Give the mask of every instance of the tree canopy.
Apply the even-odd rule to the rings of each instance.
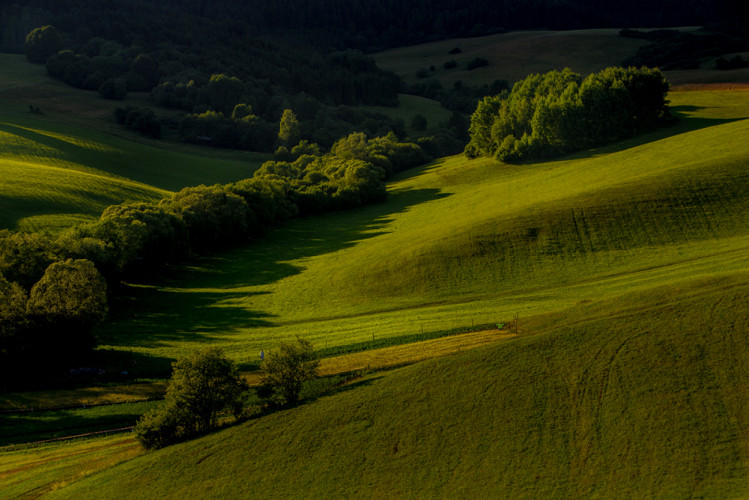
[[[262,383],[270,389],[279,397],[289,404],[297,404],[304,382],[316,377],[319,364],[316,354],[312,345],[308,340],[297,337],[295,342],[283,342],[279,345],[278,350],[267,354],[261,366],[262,374]]]
[[[468,157],[488,156],[511,162],[531,158],[553,156],[619,139],[656,126],[669,116],[666,95],[670,86],[659,69],[613,67],[584,78],[570,70],[554,71],[542,75],[534,74],[516,83],[511,92],[485,98],[480,102],[472,116],[469,131],[471,139],[465,150]]]

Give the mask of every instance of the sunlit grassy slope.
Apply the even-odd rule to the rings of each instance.
[[[248,498],[745,498],[749,492],[749,388],[745,376],[749,367],[749,275],[742,273],[729,277],[687,279],[679,283],[576,306],[562,312],[535,317],[526,325],[533,334],[387,373],[377,374],[296,409],[279,412],[213,435],[142,456],[57,491],[53,497],[70,498],[207,497]]]
[[[222,346],[238,361],[254,359],[261,348],[270,349],[280,340],[302,335],[321,347],[511,319],[517,312],[523,318],[588,301],[704,277],[731,275],[749,268],[748,172],[749,156],[749,92],[696,92],[671,94],[672,104],[683,119],[679,125],[597,150],[555,161],[514,166],[456,156],[408,173],[391,185],[388,202],[353,212],[297,221],[272,233],[267,239],[230,253],[196,262],[186,273],[161,286],[134,286],[125,309],[115,309],[113,321],[99,332],[102,345],[170,359],[208,341]]]
[[[0,54],[0,60],[3,70],[0,74],[0,228],[31,230],[54,230],[97,217],[106,206],[127,201],[154,201],[185,186],[231,182],[251,175],[263,159],[252,154],[218,152],[163,141],[147,140],[127,131],[114,122],[113,109],[118,106],[133,105],[140,106],[149,105],[142,95],[121,102],[103,101],[97,93],[79,91],[47,77],[43,66],[30,64],[23,56]],[[44,114],[40,116],[28,113],[28,104],[40,105]]]

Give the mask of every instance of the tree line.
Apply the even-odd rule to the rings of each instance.
[[[700,25],[723,20],[734,20],[747,14],[742,2],[727,0],[686,0],[676,3],[666,0],[637,0],[601,3],[595,0],[543,0],[531,2],[476,0],[287,0],[272,2],[253,0],[238,2],[227,0],[166,0],[156,3],[143,0],[111,0],[103,4],[94,0],[63,1],[28,0],[4,5],[0,10],[2,17],[0,42],[3,50],[20,50],[25,34],[34,27],[49,23],[70,32],[73,40],[81,42],[96,36],[106,36],[125,44],[135,39],[153,41],[165,36],[177,44],[205,38],[223,40],[245,34],[281,37],[299,44],[312,44],[327,48],[356,48],[366,52],[453,37],[479,36],[504,30],[533,29],[572,29],[637,26],[659,27]],[[204,27],[217,30],[209,36],[202,33]]]
[[[554,156],[616,140],[656,126],[667,121],[670,116],[666,98],[670,86],[659,69],[615,67],[603,70],[584,78],[568,69],[550,72],[542,75],[534,74],[515,84],[511,91],[484,98],[479,104],[471,117],[470,140],[464,151],[468,157],[486,156],[509,162]]]
[[[385,178],[390,174],[430,159],[417,144],[399,142],[393,134],[369,139],[361,132],[342,139],[325,155],[316,144],[302,142],[291,148],[285,159],[266,162],[252,177],[232,184],[188,187],[157,203],[128,203],[107,207],[97,221],[72,227],[56,236],[0,230],[0,388],[39,382],[52,372],[81,361],[95,345],[94,326],[106,318],[108,299],[122,279],[150,275],[169,264],[181,261],[193,254],[210,251],[262,237],[270,229],[296,217],[350,209],[384,200],[386,196]]]

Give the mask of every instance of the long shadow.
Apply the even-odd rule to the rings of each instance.
[[[569,154],[562,157],[556,157],[549,160],[551,162],[590,158],[625,151],[640,146],[693,131],[743,120],[749,117],[727,118],[705,118],[688,116],[688,113],[711,108],[702,106],[683,105],[670,108],[673,115],[679,120],[670,126],[664,126],[607,144]],[[529,163],[540,163],[537,159]]]
[[[98,331],[101,344],[126,347],[132,346],[155,347],[178,341],[207,342],[228,338],[239,329],[275,326],[275,317],[270,313],[253,310],[245,306],[247,297],[268,292],[256,291],[248,292],[245,288],[271,284],[302,272],[304,268],[292,262],[341,250],[386,233],[392,218],[418,204],[448,196],[436,189],[401,190],[391,194],[386,202],[343,213],[299,219],[271,232],[266,238],[220,254],[197,258],[158,282],[157,286],[146,284],[131,285],[112,303],[109,323]]]

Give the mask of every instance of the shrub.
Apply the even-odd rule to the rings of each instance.
[[[101,96],[106,99],[121,100],[127,95],[127,85],[124,79],[120,78],[109,78],[102,83],[98,90]]]
[[[467,70],[471,70],[476,69],[481,67],[485,67],[489,65],[489,63],[487,59],[479,57],[477,57],[468,62],[467,66]]]

